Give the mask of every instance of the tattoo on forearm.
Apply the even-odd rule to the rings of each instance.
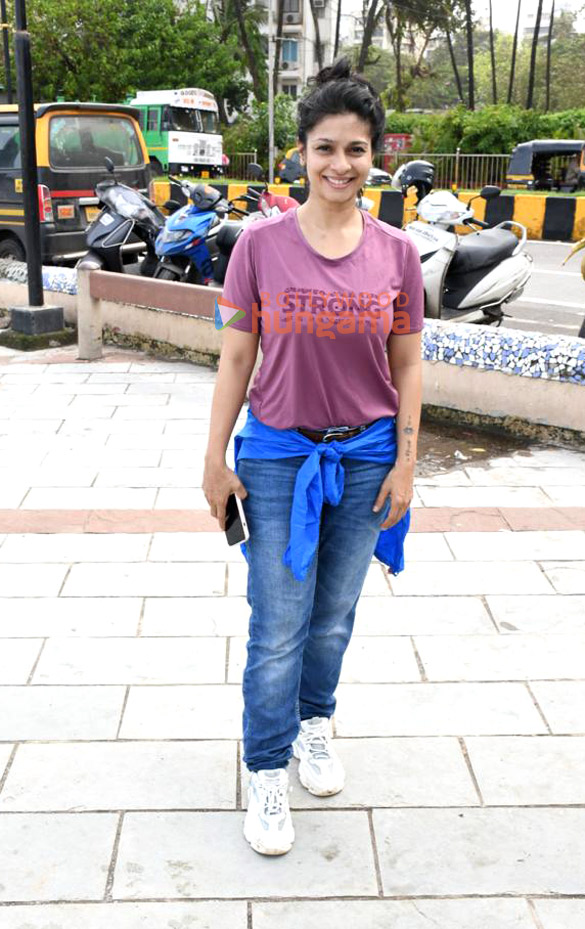
[[[413,453],[413,442],[412,437],[415,433],[415,429],[412,425],[412,419],[409,415],[407,425],[402,430],[403,434],[407,437],[405,453],[405,459],[408,463],[412,463]]]

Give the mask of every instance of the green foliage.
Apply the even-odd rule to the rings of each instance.
[[[463,153],[509,153],[516,144],[538,138],[585,138],[585,108],[568,110],[556,113],[539,113],[534,110],[525,110],[517,105],[487,106],[473,113],[460,105],[442,114],[391,114],[386,121],[386,132],[409,132],[414,135],[413,150],[419,152],[455,152],[458,146]]]
[[[266,166],[268,155],[268,110],[267,103],[254,100],[251,107],[251,114],[240,116],[236,121],[224,134],[224,150],[233,152],[258,151],[258,160]],[[296,119],[294,102],[288,94],[277,94],[274,99],[274,130],[275,148],[282,150],[293,146],[296,141]]]
[[[59,94],[70,100],[117,102],[136,90],[190,86],[202,86],[235,106],[244,106],[247,96],[247,84],[236,38],[232,35],[219,42],[219,26],[207,19],[203,5],[189,0],[179,8],[170,0],[29,0],[29,25],[32,41],[33,75],[36,100],[53,100]]]

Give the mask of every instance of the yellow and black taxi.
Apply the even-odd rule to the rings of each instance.
[[[568,193],[585,188],[585,140],[552,139],[554,140],[534,140],[518,144],[512,151],[506,174],[506,184],[509,189],[541,190],[548,191],[556,190]]]
[[[96,183],[109,175],[104,162],[107,155],[113,161],[119,181],[147,193],[151,178],[148,152],[138,123],[138,113],[133,107],[109,104],[60,102],[35,105],[39,203],[43,263],[56,263],[74,260],[86,252],[85,229],[101,209],[94,191]],[[0,257],[25,258],[24,218],[18,113],[17,105],[0,105]]]

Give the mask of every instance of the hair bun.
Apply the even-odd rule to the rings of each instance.
[[[351,79],[351,64],[349,58],[343,57],[336,61],[333,65],[322,68],[314,78],[316,84],[321,85],[336,80]]]

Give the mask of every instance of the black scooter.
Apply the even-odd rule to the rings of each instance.
[[[147,276],[153,276],[158,263],[154,242],[165,223],[165,217],[155,205],[137,190],[121,183],[116,179],[113,160],[106,156],[105,164],[110,176],[96,184],[95,192],[102,206],[100,213],[87,228],[86,233],[88,252],[78,263],[77,268],[94,270],[101,269],[124,274],[123,247],[133,233],[146,244],[146,254],[140,265],[140,273]]]

